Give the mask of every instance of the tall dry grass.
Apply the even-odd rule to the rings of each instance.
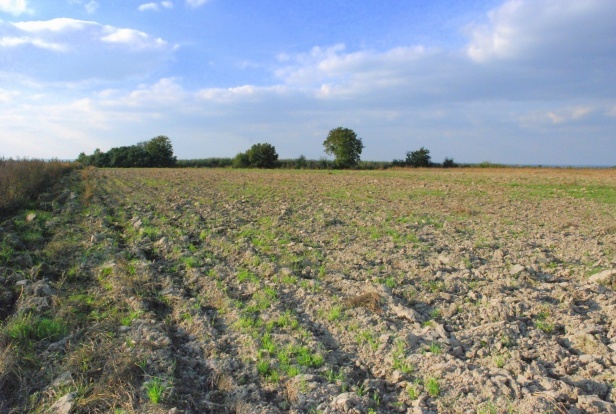
[[[71,163],[56,161],[28,160],[24,159],[18,160],[0,158],[0,215],[7,214],[24,207],[31,201],[36,199],[39,194],[59,180],[59,178],[71,169]]]

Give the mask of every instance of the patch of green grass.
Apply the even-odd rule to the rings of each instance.
[[[421,284],[428,290],[433,293],[437,293],[445,290],[445,283],[441,281],[437,281],[431,280],[433,281],[426,281]]]
[[[247,280],[255,283],[259,280],[257,276],[252,272],[246,269],[241,269],[237,274],[238,281],[241,283]]]
[[[442,353],[442,346],[440,343],[436,342],[431,342],[428,348],[428,352],[431,352],[432,354],[439,355]]]
[[[149,401],[155,404],[159,404],[162,401],[165,390],[166,392],[167,386],[161,378],[156,377],[148,381],[144,385]]]
[[[301,346],[295,350],[296,352],[296,360],[299,366],[318,368],[323,365],[324,359],[322,355],[312,352],[309,348],[305,346]]]
[[[257,370],[259,374],[260,375],[264,377],[268,375],[270,371],[270,365],[269,361],[261,359],[257,363]]]
[[[495,367],[499,368],[499,369],[504,367],[506,361],[504,356],[502,355],[498,355],[493,357],[493,362]]]
[[[536,315],[536,317],[534,323],[537,328],[546,333],[551,333],[555,330],[555,325],[551,322],[549,320],[550,313],[543,311]]]
[[[419,385],[419,381],[416,380],[413,384],[408,386],[406,390],[408,395],[411,400],[415,400],[419,397],[420,393]]]
[[[441,390],[439,382],[435,377],[429,377],[425,382],[425,386],[426,390],[431,397],[436,397],[440,394]]]
[[[497,414],[498,410],[495,404],[491,401],[487,402],[485,402],[479,405],[477,408],[476,414]]]
[[[12,340],[21,344],[29,344],[33,341],[39,341],[44,340],[55,341],[63,337],[68,333],[68,329],[64,321],[59,319],[54,319],[43,317],[33,316],[30,314],[23,315],[23,314],[15,317],[8,322],[4,329],[8,337]]]
[[[344,381],[344,377],[345,378],[343,373],[339,371],[337,372],[331,368],[326,371],[325,376],[325,377],[329,383],[335,383],[339,381]]]
[[[337,305],[337,306],[332,307],[328,313],[327,318],[330,322],[336,321],[342,319],[343,315],[343,310],[342,306]]]

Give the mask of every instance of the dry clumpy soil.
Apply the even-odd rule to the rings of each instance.
[[[41,210],[25,212],[2,223],[0,259],[2,331],[0,335],[0,409],[4,412],[43,411],[60,412],[221,413],[616,413],[616,170],[505,169],[415,170],[364,172],[192,170],[125,170],[87,170],[65,183],[66,190],[56,198],[42,197]]]

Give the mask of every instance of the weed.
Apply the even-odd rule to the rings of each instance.
[[[439,380],[434,377],[429,377],[425,382],[425,386],[426,390],[430,396],[435,397],[436,397],[440,394],[441,388],[440,390],[440,385],[438,381]]]
[[[496,355],[498,356],[494,356],[493,359],[494,366],[500,369],[501,367],[502,369],[505,364],[505,357],[502,355]]]
[[[365,384],[358,384],[356,388],[356,394],[360,397],[362,397],[365,393]]]
[[[420,386],[421,381],[418,379],[413,382],[413,384],[408,386],[406,390],[408,395],[411,400],[415,400],[419,397],[420,393],[419,384]]]
[[[344,375],[342,372],[338,371],[337,373],[331,368],[326,371],[326,377],[327,381],[331,383],[335,383],[339,381],[343,381],[344,379]]]
[[[342,319],[343,315],[343,310],[341,306],[333,306],[328,313],[327,318],[330,322],[336,321]]]
[[[157,404],[161,402],[163,398],[163,395],[167,388],[166,384],[165,384],[161,378],[156,377],[153,378],[144,385],[145,387],[148,398],[152,403]]]
[[[265,377],[270,371],[270,365],[269,361],[263,360],[259,360],[257,363],[257,370],[260,375]]]
[[[491,401],[487,402],[485,402],[479,405],[477,408],[476,414],[497,414],[498,410],[495,404]]]
[[[555,328],[554,324],[548,321],[549,313],[545,311],[541,311],[536,317],[536,319],[534,323],[537,328],[546,333],[551,333],[553,332]]]

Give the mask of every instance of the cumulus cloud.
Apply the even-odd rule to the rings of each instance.
[[[613,51],[616,44],[614,37],[615,29],[613,23],[616,16],[616,9],[612,0],[589,0],[585,1],[567,0],[508,0],[500,7],[489,13],[487,23],[469,27],[471,40],[467,48],[469,57],[478,62],[485,62],[501,60],[517,60],[540,59],[545,62],[558,57],[566,57],[573,58],[572,53],[578,54],[577,58],[587,58],[590,52]]]
[[[24,13],[28,11],[28,8],[26,0],[0,0],[0,12],[10,13],[14,15],[19,15]]]
[[[162,39],[138,30],[105,25],[96,22],[64,18],[42,21],[27,21],[11,23],[0,22],[0,53],[4,53],[11,62],[14,71],[37,79],[57,81],[77,81],[90,78],[107,79],[116,79],[134,75],[142,76],[159,66],[171,57],[175,48]],[[43,57],[47,63],[44,67],[38,64]],[[44,55],[40,53],[53,53]]]
[[[468,46],[463,50],[428,49],[420,45],[394,48],[384,51],[347,51],[345,46],[317,47],[306,53],[294,55],[282,53],[277,56],[278,66],[274,73],[285,84],[314,89],[319,97],[330,99],[365,99],[376,104],[398,105],[405,102],[410,105],[437,102],[485,100],[554,100],[572,97],[613,97],[616,92],[616,83],[612,80],[616,57],[616,10],[610,0],[590,0],[586,2],[571,0],[509,0],[488,15],[488,23],[470,28]]]

